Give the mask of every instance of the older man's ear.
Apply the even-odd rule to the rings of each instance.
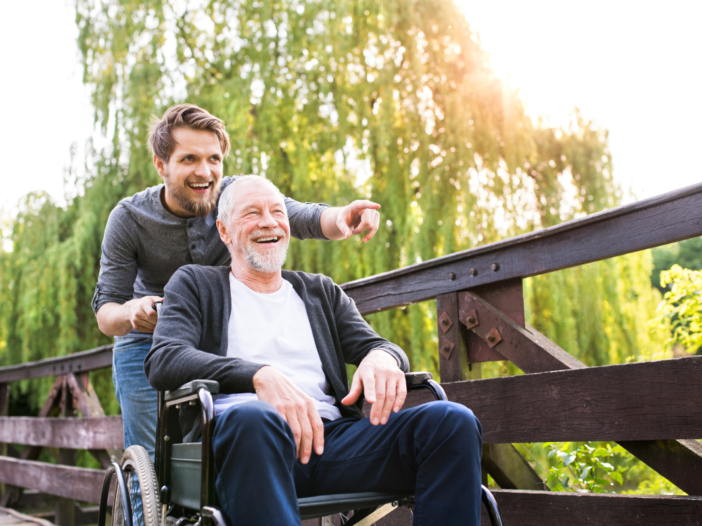
[[[227,231],[224,224],[221,220],[217,219],[216,224],[220,237],[224,244],[228,246],[233,242]]]

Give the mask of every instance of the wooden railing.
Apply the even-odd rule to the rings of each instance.
[[[116,416],[106,417],[89,379],[89,371],[112,366],[112,344],[92,350],[0,369],[0,441],[2,448],[0,459],[0,482],[6,485],[0,499],[0,507],[11,507],[19,501],[24,487],[59,497],[56,505],[55,520],[57,524],[70,525],[75,523],[76,508],[75,501],[99,502],[104,470],[75,467],[77,449],[88,450],[106,468],[113,458],[120,458],[123,445],[122,417]],[[6,416],[8,408],[8,382],[56,376],[56,381],[37,418]],[[52,464],[36,461],[45,447],[54,457],[58,464]],[[25,445],[20,454],[14,449],[13,445]]]
[[[450,399],[473,409],[484,428],[483,466],[502,489],[495,492],[507,525],[579,524],[626,525],[697,525],[702,517],[702,446],[696,439],[702,438],[702,357],[588,368],[526,323],[524,317],[522,279],[529,277],[702,235],[702,184],[579,219],[560,225],[342,285],[364,315],[434,298],[437,302],[437,325],[441,379]],[[39,419],[4,418],[0,427],[0,442],[29,444],[20,459],[0,458],[0,480],[10,484],[37,489],[68,498],[96,501],[101,471],[34,463],[40,447],[92,449],[103,463],[109,458],[105,451],[121,447],[121,424],[118,418],[104,418],[87,381],[86,371],[111,365],[111,348],[107,347],[70,356],[0,369],[0,409],[5,406],[7,382],[44,376],[59,376]],[[524,442],[614,440],[688,494],[684,497],[552,493],[511,443]],[[527,374],[508,378],[480,379],[480,363],[508,359]],[[52,416],[69,414],[72,406],[86,418],[67,425]],[[399,524],[406,520],[399,511],[389,516],[387,524]],[[422,402],[425,396],[419,392],[408,399],[408,407]],[[84,438],[70,440],[71,432]],[[70,461],[70,453],[59,458]]]

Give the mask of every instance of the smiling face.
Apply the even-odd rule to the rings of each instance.
[[[220,142],[216,134],[210,131],[185,128],[177,128],[172,131],[173,138],[177,143],[168,163],[154,155],[154,163],[165,184],[165,205],[170,212],[181,217],[206,216],[213,211],[216,207],[221,184],[223,155]]]
[[[254,177],[238,181],[225,191],[233,194],[225,198],[231,198],[234,204],[228,221],[217,221],[221,238],[230,249],[233,267],[245,267],[256,272],[271,274],[280,272],[286,258],[290,232],[286,208],[283,196],[263,180]]]

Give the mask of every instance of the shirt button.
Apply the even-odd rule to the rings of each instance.
[[[197,245],[193,244],[191,246],[191,250],[195,250],[196,246]]]

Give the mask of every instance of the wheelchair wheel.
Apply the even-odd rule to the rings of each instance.
[[[131,446],[125,452],[122,458],[121,465],[130,499],[132,510],[132,526],[160,526],[160,508],[158,484],[153,464],[146,450],[140,446]],[[113,503],[112,516],[112,526],[121,526],[125,524],[125,510],[123,509],[118,487],[116,485]]]

